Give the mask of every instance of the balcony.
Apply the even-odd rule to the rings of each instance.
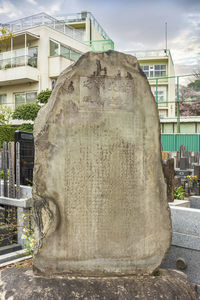
[[[37,57],[31,57],[27,55],[23,55],[23,56],[14,57],[12,58],[8,58],[0,60],[0,86],[19,84],[30,82],[37,82],[39,79],[39,72],[37,68]]]

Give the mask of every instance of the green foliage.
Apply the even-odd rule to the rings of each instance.
[[[9,122],[12,116],[12,112],[11,108],[4,105],[0,105],[0,125],[5,125],[9,124]]]
[[[39,103],[47,104],[45,103],[47,103],[49,98],[50,98],[52,91],[48,89],[44,90],[43,90],[37,95],[37,99]]]
[[[16,127],[13,127],[9,125],[3,125],[1,126],[0,127],[0,147],[2,147],[4,140],[5,142],[14,141],[14,134],[17,129]]]
[[[30,103],[32,104],[24,104],[17,107],[12,116],[13,119],[27,120],[31,120],[34,121],[37,116],[39,109],[40,111],[41,106],[35,103]]]
[[[24,243],[25,248],[26,246],[27,254],[32,255],[33,255],[34,248],[35,244],[34,229],[32,223],[31,225],[32,213],[32,208],[30,211],[25,214],[22,215],[23,222],[27,225],[23,227],[22,233],[23,231],[21,238],[25,241]]]
[[[4,177],[4,170],[1,170],[0,173],[0,179],[3,179]],[[9,181],[9,169],[7,169],[7,178]]]
[[[196,91],[200,91],[200,79],[196,79],[196,80],[188,84],[188,87],[191,88]]]
[[[177,187],[174,191],[174,199],[183,200],[184,200],[184,188],[181,186]]]
[[[33,132],[33,124],[27,123],[29,124],[23,124],[18,127],[18,130],[28,132]]]
[[[9,29],[5,27],[1,27],[0,30],[0,53],[4,47],[6,51],[7,49],[10,44],[10,40],[13,36],[13,34]]]

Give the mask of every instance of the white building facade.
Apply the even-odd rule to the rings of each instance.
[[[21,104],[34,103],[37,95],[41,90],[50,89],[54,87],[56,80],[61,72],[67,67],[73,63],[84,53],[92,50],[97,52],[99,47],[94,48],[96,44],[107,50],[111,49],[112,42],[100,26],[98,31],[98,22],[94,23],[95,18],[89,13],[85,13],[79,14],[75,14],[76,19],[68,21],[66,15],[61,21],[61,17],[55,18],[43,13],[14,21],[4,25],[12,32],[13,36],[6,45],[2,44],[0,48],[0,103],[8,106],[13,110]],[[88,18],[93,18],[93,22]]]

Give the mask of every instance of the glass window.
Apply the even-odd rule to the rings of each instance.
[[[59,44],[55,42],[50,40],[50,56],[55,56],[59,55]]]
[[[78,60],[78,59],[80,56],[81,55],[77,52],[72,50],[70,50],[70,56],[71,60],[75,60],[74,61]]]
[[[36,102],[37,92],[32,92],[28,93],[24,93],[16,94],[15,97],[15,108],[16,108],[21,105],[23,104],[27,104],[34,103]]]
[[[30,92],[32,93],[27,93],[26,96],[26,104],[33,103],[35,103],[36,102],[37,92]]]
[[[166,76],[166,65],[145,65],[141,66],[141,67],[143,71],[147,77],[159,77]]]
[[[158,103],[158,106],[164,106],[164,107],[168,106],[167,99],[167,91],[166,87],[162,86],[163,87],[158,87],[157,94],[157,98],[156,95],[156,87],[151,87],[152,91],[153,94]]]
[[[37,67],[37,63],[38,49],[36,48],[29,48],[28,51],[28,65],[32,66],[33,67]]]
[[[60,48],[60,55],[61,55],[69,59],[70,59],[70,50],[67,48],[61,45]]]
[[[5,94],[1,95],[0,96],[0,105],[8,103],[7,102],[7,95]]]
[[[15,107],[17,107],[23,104],[25,104],[25,97],[26,99],[25,94],[16,94],[15,97]]]

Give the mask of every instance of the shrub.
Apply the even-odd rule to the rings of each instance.
[[[49,98],[50,98],[52,91],[48,89],[44,90],[43,90],[37,95],[37,99],[39,103],[47,104],[45,103],[47,103]]]
[[[24,104],[17,107],[12,116],[13,119],[27,120],[31,120],[34,121],[37,116],[39,109],[40,111],[41,106],[35,103],[30,103],[32,104]]]
[[[23,131],[29,132],[33,132],[33,124],[27,123],[29,124],[23,124],[18,127],[18,130]]]
[[[174,191],[174,199],[180,200],[184,200],[184,188],[181,186],[177,187]]]
[[[13,127],[9,125],[4,125],[0,126],[0,147],[2,147],[4,140],[5,142],[14,141],[14,137],[15,131],[18,129],[15,127]]]

